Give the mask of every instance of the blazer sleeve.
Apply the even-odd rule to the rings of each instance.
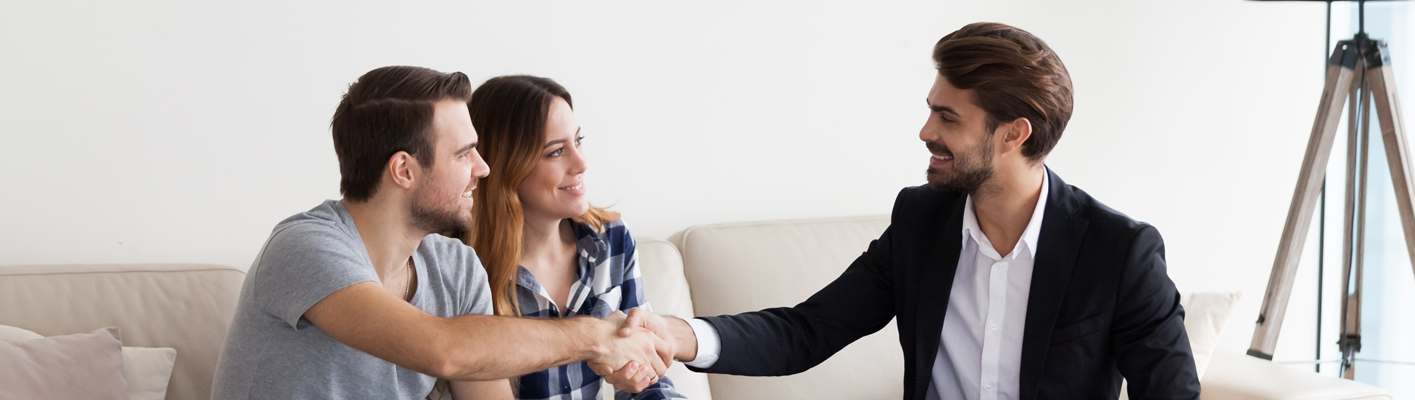
[[[855,340],[880,330],[894,317],[891,255],[892,225],[835,280],[803,302],[793,307],[775,308],[741,314],[702,318],[715,328],[721,340],[720,358],[707,370],[691,368],[695,371],[753,376],[779,376],[802,372],[822,362]]]
[[[1199,399],[1200,385],[1188,338],[1183,323],[1184,311],[1180,304],[1180,295],[1167,274],[1163,239],[1153,226],[1143,225],[1132,242],[1122,274],[1112,334],[1114,349],[1118,357],[1117,367],[1128,383],[1128,395],[1133,399]]]

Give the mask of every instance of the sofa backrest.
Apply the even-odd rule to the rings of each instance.
[[[722,224],[691,227],[670,237],[683,254],[684,268],[696,314],[702,316],[730,314],[798,304],[839,276],[889,224],[889,216],[856,217]],[[709,374],[713,396],[720,399],[897,399],[903,396],[903,359],[895,322],[885,328],[850,345],[825,362],[806,372],[792,376],[766,378]]]
[[[214,370],[234,312],[245,272],[233,267],[198,264],[134,264],[130,265],[53,265],[0,267],[0,324],[22,328],[47,336],[83,333],[110,326],[119,327],[124,347],[168,347],[177,349],[176,360],[166,395],[167,399],[209,399]]]

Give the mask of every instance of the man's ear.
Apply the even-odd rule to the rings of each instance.
[[[1001,124],[1002,135],[1001,154],[1020,149],[1032,133],[1032,126],[1030,122],[1027,118],[1018,118]]]
[[[411,189],[417,179],[421,177],[421,168],[416,159],[405,151],[401,151],[394,154],[389,160],[386,169],[390,176],[394,184],[405,189]]]

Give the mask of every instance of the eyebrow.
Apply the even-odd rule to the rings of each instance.
[[[561,140],[556,140],[549,142],[545,145],[544,144],[543,149],[558,144],[563,143],[567,141],[566,139],[559,139]],[[574,136],[578,136],[582,128],[578,127],[577,128],[577,129],[574,135]]]
[[[951,107],[935,105],[930,102],[927,98],[926,103],[930,109],[934,112],[939,113],[946,113],[953,114],[955,117],[960,115],[953,109]]]
[[[476,147],[478,143],[474,141],[467,145],[457,150],[455,154],[460,154],[465,153]]]

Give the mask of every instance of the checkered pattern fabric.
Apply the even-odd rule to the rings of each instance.
[[[578,265],[577,278],[570,288],[568,304],[562,311],[551,301],[548,293],[525,268],[519,266],[516,279],[518,299],[522,316],[540,318],[560,318],[578,316],[606,317],[616,311],[627,311],[635,307],[650,308],[645,297],[637,261],[636,243],[622,221],[607,222],[598,233],[587,224],[571,221],[577,239]],[[520,377],[518,397],[522,399],[573,400],[598,399],[603,380],[589,368],[587,362],[578,362],[533,373]],[[670,379],[665,377],[638,394],[615,392],[615,400],[628,400],[684,399],[682,395],[676,392]]]

